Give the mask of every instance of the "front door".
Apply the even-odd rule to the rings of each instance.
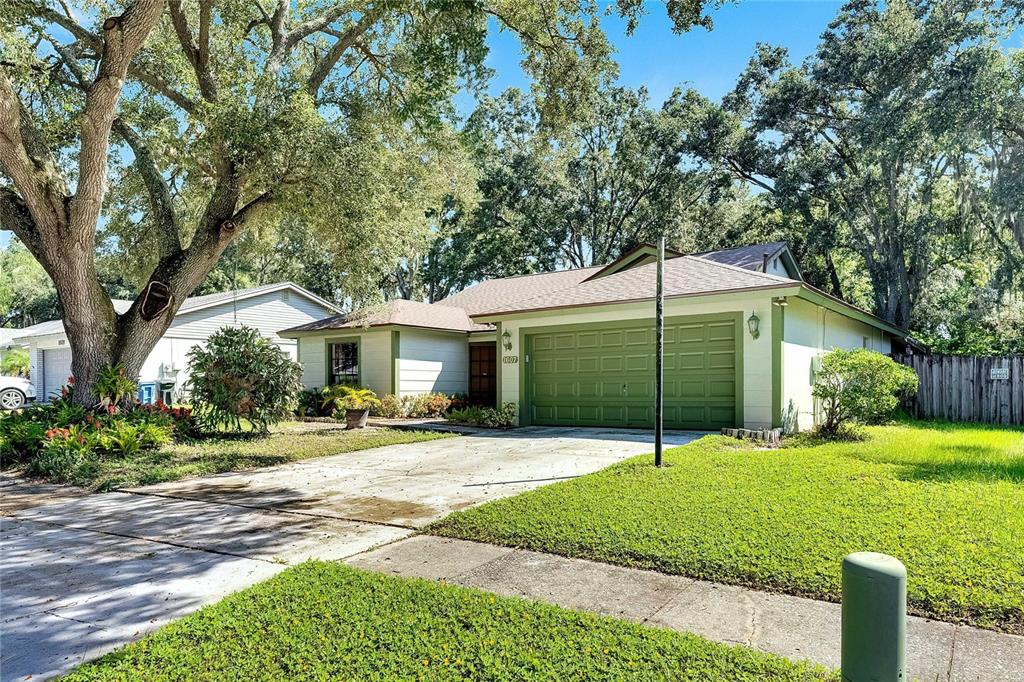
[[[474,343],[469,345],[470,355],[469,403],[474,405],[495,406],[496,402],[497,375],[496,368],[496,344],[486,343]]]

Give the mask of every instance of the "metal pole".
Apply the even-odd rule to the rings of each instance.
[[[655,466],[662,467],[663,440],[663,381],[664,347],[664,295],[663,288],[665,239],[663,234],[658,240],[656,299],[656,317],[655,334],[656,352],[655,385]]]

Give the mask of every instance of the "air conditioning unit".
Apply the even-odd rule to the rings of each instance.
[[[159,379],[162,381],[175,381],[180,370],[172,363],[161,363],[159,370]]]

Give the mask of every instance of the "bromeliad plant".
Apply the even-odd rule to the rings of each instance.
[[[96,386],[96,399],[91,408],[73,401],[74,379],[70,377],[60,397],[26,410],[0,416],[0,467],[24,466],[28,472],[61,482],[77,482],[79,473],[93,467],[100,458],[131,458],[144,450],[162,447],[176,437],[187,437],[193,433],[191,411],[186,407],[169,407],[159,402],[153,405],[141,405],[135,397],[136,383],[128,378],[121,367],[108,367],[103,370]]]
[[[135,396],[138,391],[138,384],[127,376],[123,365],[119,364],[101,369],[97,378],[94,391],[99,402],[98,406],[112,414],[121,408],[126,406]]]
[[[352,388],[338,403],[339,408],[346,410],[361,411],[369,410],[380,406],[380,401],[374,392],[365,388]]]
[[[323,388],[323,397],[322,408],[326,411],[333,413],[337,416],[337,412],[346,410],[365,411],[381,407],[381,402],[373,391],[364,387],[345,385],[336,385]]]

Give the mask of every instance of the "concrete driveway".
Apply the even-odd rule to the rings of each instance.
[[[453,511],[600,469],[624,458],[653,450],[650,433],[601,429],[527,428],[499,434],[475,435],[361,451],[255,471],[222,475],[97,495],[70,496],[67,489],[4,481],[5,505],[0,531],[0,680],[51,677],[128,642],[170,621],[309,558],[341,559],[405,537]],[[702,435],[694,432],[669,432],[665,441],[681,445]]]

